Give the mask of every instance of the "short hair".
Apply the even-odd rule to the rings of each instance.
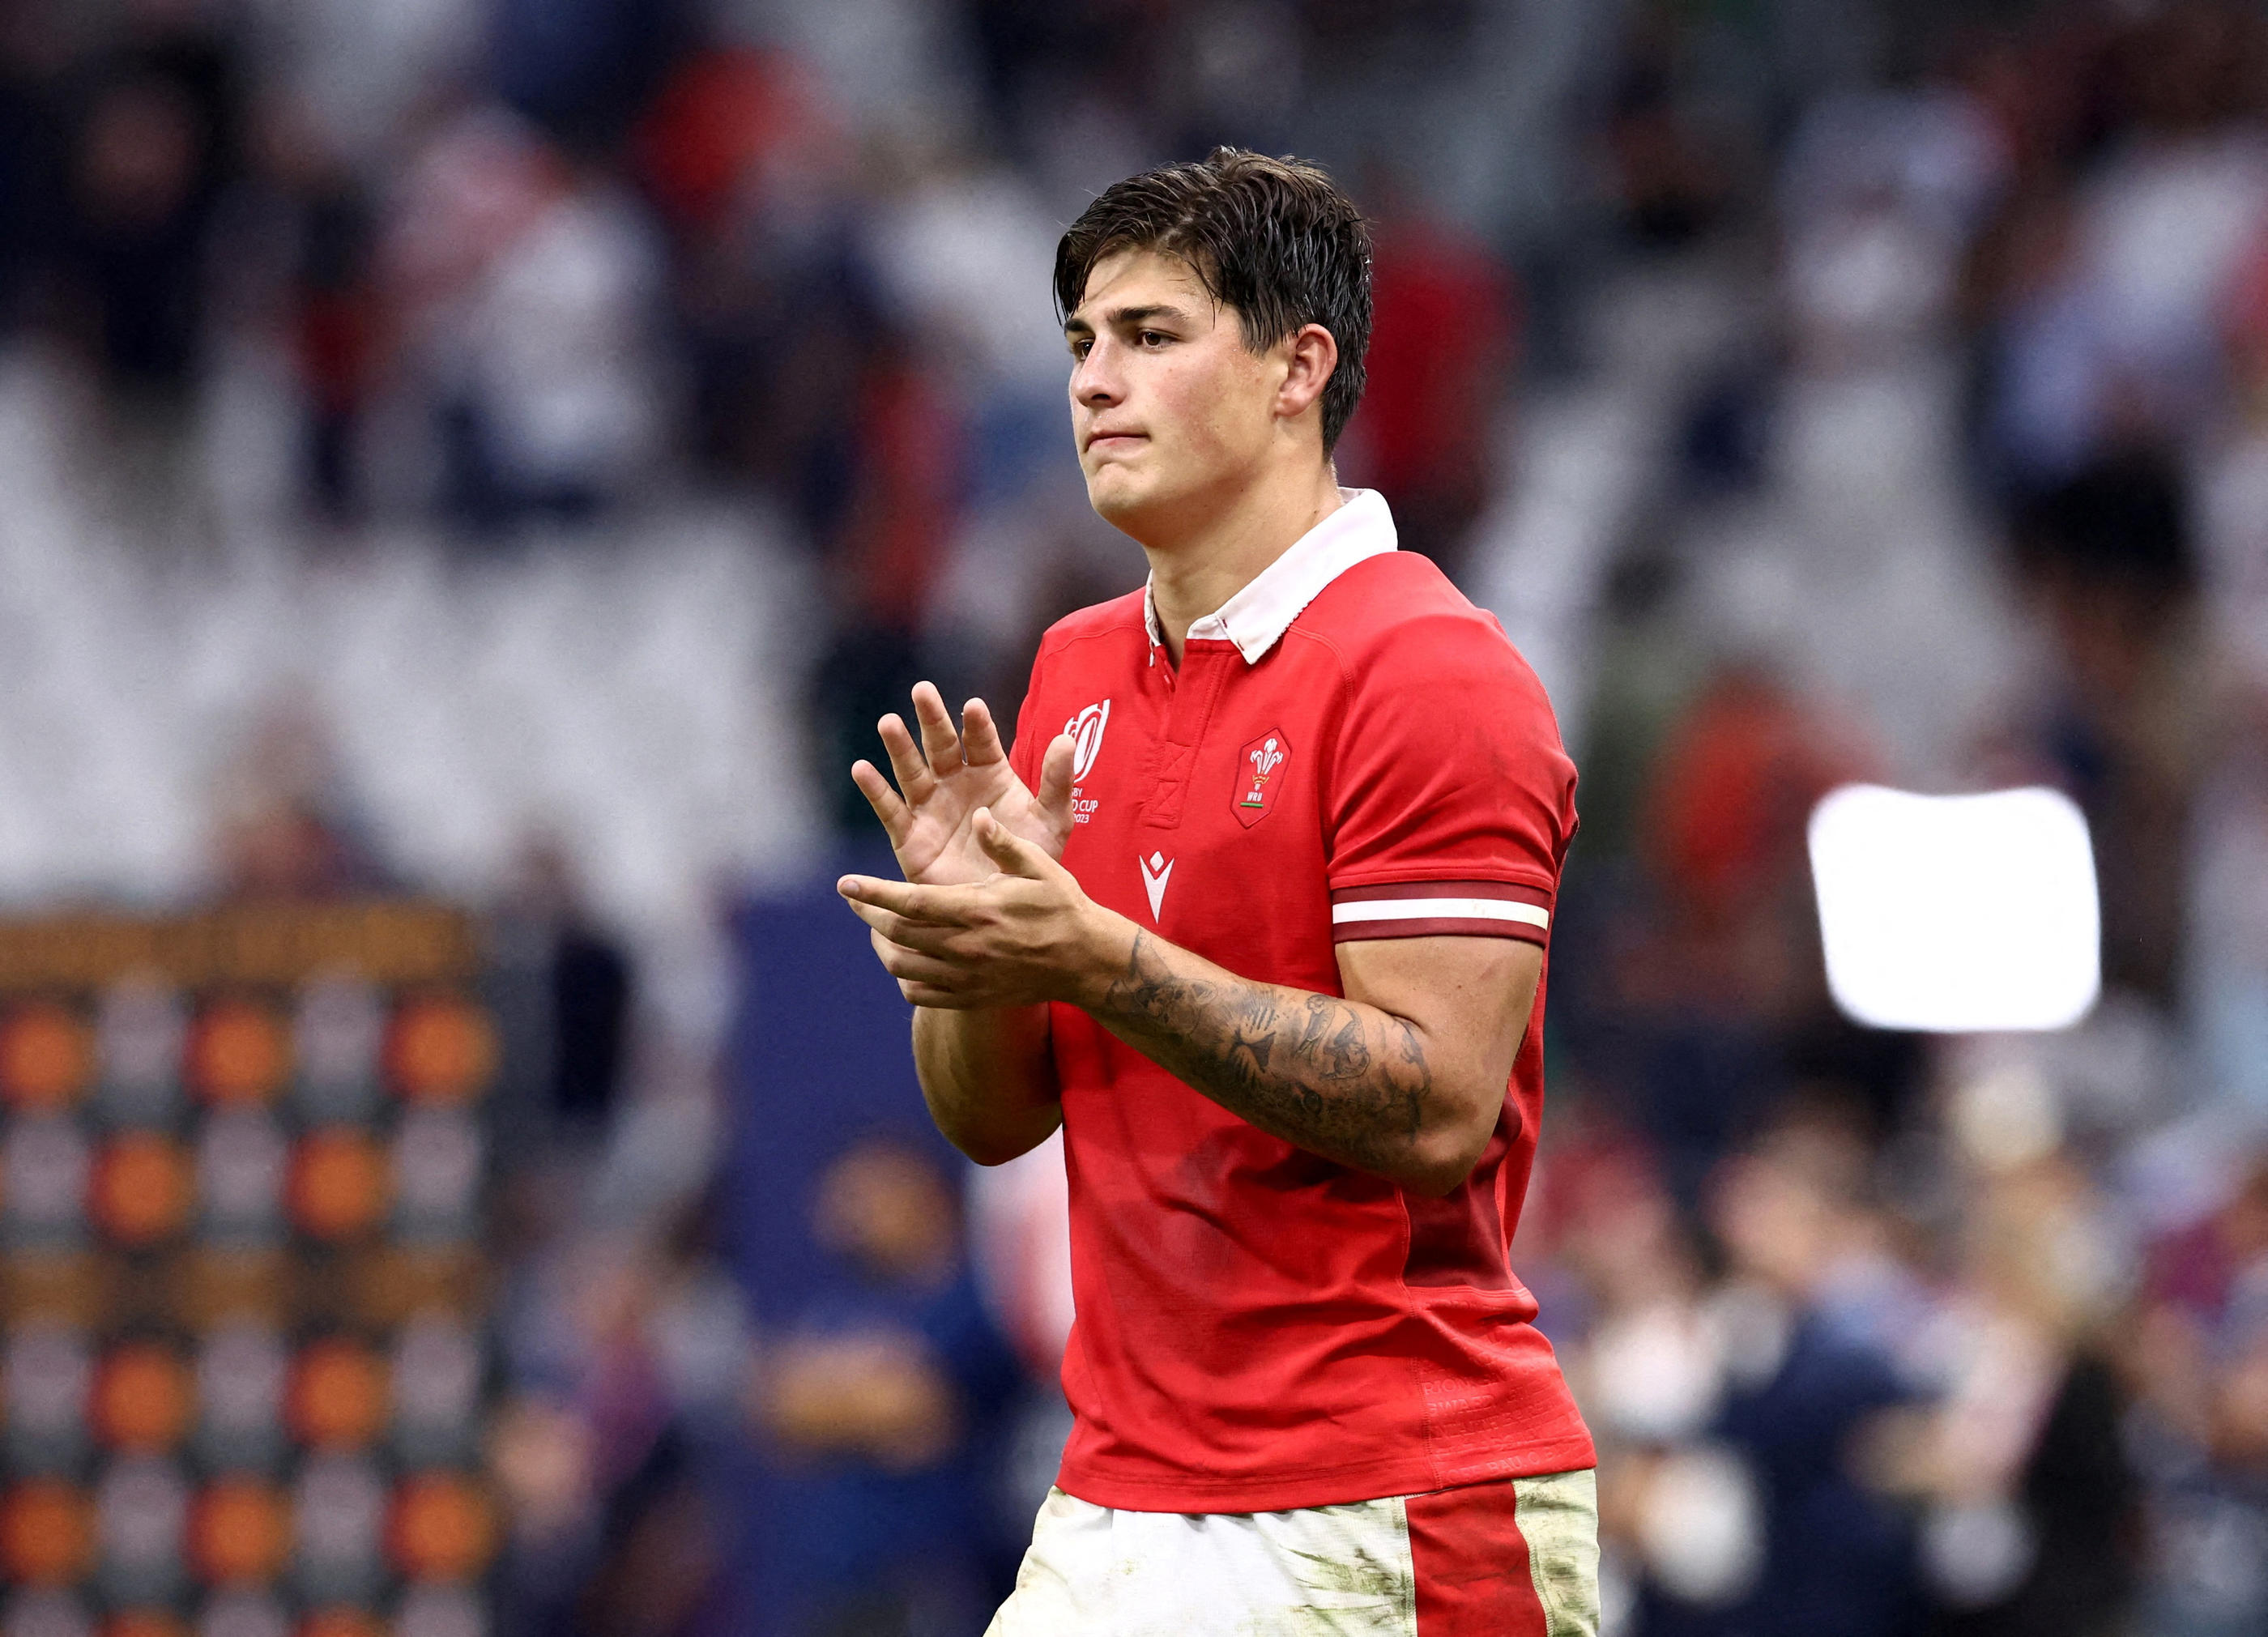
[[[1221,146],[1204,160],[1161,167],[1117,182],[1098,195],[1058,242],[1054,278],[1058,316],[1067,321],[1082,299],[1094,264],[1124,250],[1152,250],[1183,260],[1216,299],[1236,310],[1247,348],[1261,353],[1311,322],[1329,329],[1338,347],[1338,363],[1322,394],[1322,448],[1329,456],[1362,395],[1372,321],[1372,241],[1368,223],[1323,169],[1311,163]]]

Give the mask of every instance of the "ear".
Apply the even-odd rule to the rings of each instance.
[[[1276,395],[1276,414],[1282,419],[1295,420],[1317,404],[1336,369],[1339,352],[1332,332],[1319,324],[1308,323],[1281,344],[1287,349],[1285,377]]]

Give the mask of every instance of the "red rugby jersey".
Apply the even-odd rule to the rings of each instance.
[[[1052,1007],[1052,1051],[1062,1088],[1076,1314],[1062,1379],[1076,1419],[1057,1481],[1074,1496],[1138,1511],[1248,1512],[1344,1502],[1592,1465],[1593,1446],[1506,1254],[1533,1161],[1543,1095],[1541,994],[1492,1138],[1469,1182],[1440,1200],[1302,1151],[1226,1112],[1067,1005]],[[1027,785],[1057,731],[1075,735],[1075,823],[1064,860],[1093,898],[1241,976],[1338,995],[1336,941],[1450,933],[1545,941],[1573,815],[1574,775],[1542,686],[1491,616],[1475,608],[1425,557],[1398,551],[1386,503],[1365,490],[1322,521],[1219,611],[1192,627],[1178,668],[1159,638],[1145,591],[1079,612],[1053,627],[1041,644],[1012,756]]]

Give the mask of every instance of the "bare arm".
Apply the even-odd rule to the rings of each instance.
[[[925,1102],[939,1130],[968,1158],[983,1166],[1005,1163],[1044,1142],[1061,1124],[1060,1097],[1051,1058],[1046,1006],[955,1011],[918,1007],[914,1013],[912,1049]]]
[[[1051,999],[1081,1006],[1120,1038],[1232,1112],[1300,1147],[1425,1192],[1447,1193],[1471,1172],[1501,1111],[1513,1061],[1527,1029],[1543,962],[1540,948],[1512,940],[1461,937],[1367,940],[1338,947],[1344,999],[1241,978],[1094,903],[1059,864],[997,822],[980,818],[976,835],[1001,873],[979,883],[935,889],[848,876],[840,889],[875,933],[877,952],[911,999],[925,1010],[980,1012]]]
[[[935,687],[924,682],[912,694],[920,742],[895,713],[877,725],[897,786],[868,762],[855,763],[852,777],[884,825],[907,881],[928,885],[965,884],[990,875],[996,867],[974,838],[975,815],[981,809],[1050,857],[1060,857],[1069,830],[1070,741],[1061,738],[1048,748],[1037,797],[1014,774],[990,710],[979,700],[968,702],[959,731]],[[925,1102],[940,1132],[968,1156],[982,1164],[1003,1163],[1044,1141],[1061,1122],[1045,1005],[1027,1005],[989,1012],[916,1010],[912,1049]]]

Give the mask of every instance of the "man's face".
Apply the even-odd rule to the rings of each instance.
[[[1245,347],[1237,313],[1217,301],[1184,262],[1151,251],[1128,251],[1098,261],[1089,275],[1083,299],[1064,326],[1073,361],[1070,387],[1073,429],[1091,502],[1098,514],[1140,539],[1173,531],[1178,513],[1200,516],[1248,483],[1276,433],[1275,402],[1286,374],[1288,346],[1257,356]]]

